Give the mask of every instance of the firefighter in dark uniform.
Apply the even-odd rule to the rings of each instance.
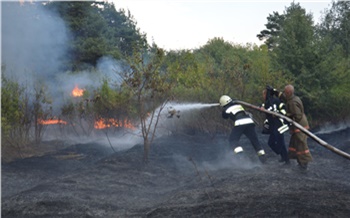
[[[310,161],[312,161],[312,157],[307,143],[307,135],[299,130],[299,129],[291,125],[290,129],[291,137],[288,150],[288,155],[290,159],[296,159],[299,167],[303,170],[306,170]],[[284,91],[285,92],[279,92],[275,89],[270,88],[274,94],[284,101],[286,105],[287,116],[302,126],[306,129],[309,129],[308,121],[306,116],[304,112],[304,107],[302,102],[300,98],[294,94],[294,87],[291,85],[286,85]]]
[[[281,156],[280,162],[284,162],[285,164],[289,164],[288,152],[286,147],[284,138],[284,134],[289,128],[288,124],[282,119],[278,117],[274,116],[268,113],[264,122],[263,134],[269,134],[268,144],[273,151],[277,154]],[[268,88],[263,90],[263,94],[264,104],[261,106],[265,109],[274,112],[279,113],[285,116],[286,112],[285,104],[278,98],[274,97],[272,92]]]
[[[258,155],[260,162],[264,163],[266,160],[265,152],[260,143],[257,136],[255,129],[255,124],[253,120],[245,111],[242,105],[235,103],[228,95],[221,96],[219,101],[222,108],[222,116],[225,120],[230,118],[234,123],[234,126],[230,135],[229,138],[230,145],[232,146],[235,154],[243,153],[243,148],[239,144],[240,136],[245,135],[249,139]]]

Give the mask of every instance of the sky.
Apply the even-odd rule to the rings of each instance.
[[[137,26],[141,32],[147,34],[147,38],[149,43],[155,42],[159,47],[169,50],[196,49],[206,44],[208,40],[219,36],[230,43],[246,45],[248,43],[259,45],[263,43],[255,36],[265,29],[265,25],[267,22],[267,17],[275,11],[281,14],[289,7],[292,1],[280,0],[271,1],[261,0],[250,1],[226,0],[150,0],[109,0],[114,2],[117,10],[122,9],[129,10],[137,22]],[[297,2],[305,9],[307,13],[312,13],[314,18],[314,23],[319,23],[322,15],[325,9],[330,9],[332,0],[302,0]]]

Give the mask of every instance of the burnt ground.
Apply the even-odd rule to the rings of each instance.
[[[34,157],[2,164],[2,217],[154,217],[350,217],[350,161],[309,140],[309,146],[314,159],[307,172],[300,172],[294,160],[290,166],[283,166],[278,161],[279,157],[274,154],[265,146],[269,158],[266,164],[260,164],[248,141],[243,137],[241,141],[246,150],[246,157],[242,160],[238,160],[229,148],[225,137],[217,137],[212,140],[203,135],[174,135],[157,139],[152,146],[149,164],[142,163],[143,149],[142,145],[136,145],[128,150],[112,153],[110,148],[95,143],[79,144],[39,157]],[[350,154],[350,128],[336,133],[320,135],[328,143]],[[261,141],[266,143],[267,138],[261,135]],[[286,142],[290,139],[287,133]]]

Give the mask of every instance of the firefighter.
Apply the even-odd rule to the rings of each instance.
[[[259,159],[264,164],[266,160],[265,152],[260,143],[257,136],[255,129],[255,124],[252,118],[246,112],[242,105],[235,103],[228,95],[224,95],[220,97],[219,103],[222,108],[222,118],[226,119],[230,118],[234,122],[234,126],[229,137],[229,142],[233,149],[235,154],[240,154],[243,152],[243,148],[239,144],[240,136],[245,135],[249,139],[258,155]]]
[[[294,87],[291,85],[285,85],[284,92],[280,92],[270,86],[270,91],[271,91],[282,100],[285,102],[286,106],[287,116],[302,126],[306,129],[309,129],[308,121],[304,112],[304,107],[302,102],[300,98],[294,94]],[[291,137],[288,150],[288,155],[290,159],[296,159],[299,166],[301,170],[307,170],[308,163],[313,160],[307,143],[307,135],[292,125],[290,129]]]
[[[284,134],[289,128],[288,124],[282,119],[267,113],[264,123],[263,130],[262,134],[269,134],[268,145],[276,154],[281,156],[280,162],[284,162],[285,164],[289,164],[288,152],[286,147],[284,138]],[[285,116],[286,114],[285,104],[278,98],[274,97],[273,93],[268,89],[263,89],[263,95],[264,103],[261,105],[264,109],[278,113],[279,113]]]

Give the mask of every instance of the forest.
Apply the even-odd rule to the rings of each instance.
[[[326,9],[320,23],[315,23],[312,16],[296,2],[290,3],[282,14],[272,11],[266,17],[266,28],[257,33],[257,37],[265,43],[259,46],[254,44],[241,45],[226,41],[219,37],[210,39],[201,47],[188,50],[166,50],[160,47],[154,42],[147,42],[146,33],[141,32],[130,11],[116,10],[112,2],[63,2],[48,1],[22,5],[12,2],[2,2],[1,128],[2,146],[19,147],[34,142],[40,142],[43,138],[47,124],[51,121],[62,125],[70,125],[77,135],[90,135],[93,129],[113,126],[124,127],[139,122],[143,123],[148,116],[156,116],[154,110],[168,101],[185,102],[217,103],[221,95],[227,94],[234,98],[257,105],[262,103],[262,91],[268,84],[281,91],[289,82],[295,86],[297,95],[302,99],[312,129],[327,124],[349,120],[350,97],[349,93],[350,87],[350,1],[333,1],[331,7]],[[221,121],[221,113],[203,113],[188,124],[189,128],[214,135],[229,130]],[[26,38],[22,41],[14,41],[13,35]],[[30,34],[25,32],[26,27],[31,28]],[[71,91],[76,88],[76,95]],[[149,135],[145,131],[144,138]]]

